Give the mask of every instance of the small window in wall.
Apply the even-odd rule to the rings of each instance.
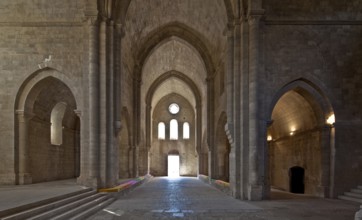
[[[176,119],[172,119],[170,122],[170,140],[178,140],[178,123]]]
[[[183,125],[183,139],[189,139],[190,137],[190,127],[188,122],[185,122]]]
[[[51,115],[51,139],[51,144],[54,145],[61,145],[63,140],[63,124],[62,124],[65,112],[67,106],[65,103],[59,102],[61,103],[57,103],[52,110]]]
[[[173,103],[169,105],[169,112],[174,115],[178,113],[180,110],[179,104],[178,106],[176,103]]]
[[[158,139],[163,140],[165,140],[165,124],[162,122],[161,121],[158,125]]]

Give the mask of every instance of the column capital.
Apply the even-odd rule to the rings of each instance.
[[[114,27],[114,23],[115,23],[112,19],[108,19],[106,23],[107,23],[108,26],[113,27]]]
[[[82,115],[82,111],[77,109],[75,109],[74,112],[80,119]]]
[[[114,25],[115,28],[117,33],[118,37],[123,38],[125,36],[125,32],[124,25],[121,23],[116,22]]]
[[[214,78],[215,80],[215,75],[214,74],[212,75],[207,77],[206,80],[207,83],[213,83]]]
[[[26,112],[23,110],[16,110],[15,113],[17,115],[18,119],[22,119],[29,120],[33,117],[34,117],[34,114]]]
[[[104,16],[101,16],[99,17],[100,19],[99,18],[100,22],[106,22],[104,23],[108,24],[110,20],[108,17]]]
[[[133,77],[133,82],[137,84],[139,87],[142,83],[142,80],[136,77]]]
[[[248,21],[249,25],[255,25],[259,23],[260,21],[264,16],[265,10],[261,10],[263,9],[259,10],[253,10],[249,12],[248,17]]]
[[[115,122],[114,120],[114,131],[116,136],[118,136],[122,129],[123,129],[123,125],[121,121],[120,120],[116,120]]]
[[[86,18],[88,26],[96,26],[100,23],[99,22],[98,16],[87,16],[87,18]]]
[[[261,15],[252,15],[248,17],[248,21],[249,25],[258,25],[263,16]]]
[[[233,37],[234,35],[234,31],[235,25],[231,22],[229,22],[226,27],[226,36],[229,37]]]
[[[234,25],[232,26],[235,26],[239,25],[240,26],[243,21],[243,18],[236,18],[234,19],[232,24]]]

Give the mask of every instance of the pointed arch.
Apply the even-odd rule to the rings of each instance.
[[[19,184],[26,184],[66,178],[75,178],[79,173],[79,158],[76,152],[79,152],[80,147],[80,140],[79,131],[80,127],[79,118],[80,111],[77,109],[77,105],[80,101],[80,97],[75,84],[74,80],[70,80],[67,76],[53,69],[47,68],[35,72],[25,79],[17,94],[14,105],[14,112],[16,116],[14,119],[15,147],[15,152],[16,182]],[[52,144],[61,145],[62,149],[71,149],[71,154],[64,155],[56,154],[52,154],[49,146]],[[52,130],[51,123],[53,123],[57,128],[59,139],[53,140],[51,134]],[[36,170],[45,165],[47,167],[57,167],[56,170],[45,169],[40,172],[31,173]],[[39,163],[43,154],[48,155],[50,159],[43,163]],[[58,163],[63,160],[72,161],[66,166],[60,166]],[[30,143],[29,138],[33,136],[41,136]],[[29,129],[34,126],[38,129]],[[64,137],[64,143],[60,140]],[[38,151],[44,152],[41,155]],[[36,158],[31,160],[28,158]]]
[[[151,104],[152,98],[156,90],[163,82],[171,77],[175,77],[183,81],[184,82],[189,86],[193,93],[195,97],[196,103],[196,107],[195,105],[196,111],[196,147],[197,151],[199,152],[201,145],[201,126],[202,112],[201,114],[202,108],[202,102],[201,95],[195,83],[188,77],[184,74],[180,72],[176,71],[169,71],[157,78],[151,86],[147,93],[145,103],[146,101],[146,146],[150,147],[151,137]]]
[[[308,173],[309,176],[306,182],[306,192],[322,197],[329,197],[329,193],[333,191],[333,186],[330,181],[334,178],[334,170],[333,166],[335,146],[334,145],[334,128],[326,123],[329,116],[334,114],[332,106],[322,90],[317,85],[306,79],[300,78],[287,84],[277,91],[268,109],[268,117],[270,122],[268,130],[268,134],[269,138],[266,150],[266,155],[270,155],[268,159],[269,163],[265,163],[268,178],[267,182],[271,184],[278,184],[278,187],[288,189],[289,185],[289,179],[284,178],[287,171],[282,164],[279,163],[280,159],[278,156],[283,157],[284,163],[289,163],[289,166],[308,164],[310,166],[315,168]],[[298,160],[293,154],[300,151]],[[274,123],[271,119],[275,119]]]
[[[309,101],[313,108],[318,111],[319,115],[323,115],[325,118],[317,118],[322,125],[329,116],[329,115],[334,114],[333,108],[330,102],[323,91],[316,85],[310,81],[304,78],[300,78],[284,85],[281,89],[277,91],[270,103],[268,109],[267,114],[267,118],[271,121],[272,112],[276,104],[280,99],[283,95],[289,91],[294,90],[301,94]]]
[[[81,94],[77,87],[79,87],[76,83],[76,81],[72,80],[69,78],[64,74],[54,69],[50,68],[44,68],[46,69],[39,70],[35,72],[26,78],[18,89],[17,95],[15,100],[14,109],[17,110],[24,111],[25,109],[25,103],[28,98],[29,95],[31,90],[41,81],[47,78],[49,79],[53,79],[57,80],[61,82],[66,86],[67,86],[73,95],[77,104],[82,102],[81,101]]]
[[[210,51],[211,45],[206,38],[205,38],[195,30],[179,22],[172,22],[156,29],[152,32],[149,35],[143,43],[137,55],[137,61],[134,69],[136,78],[140,80],[142,79],[142,68],[147,58],[151,53],[152,50],[161,42],[168,38],[173,37],[177,37],[184,40],[189,43],[192,47],[196,49],[200,55],[205,65],[208,77],[212,77],[215,71],[215,66],[213,61],[211,55]]]

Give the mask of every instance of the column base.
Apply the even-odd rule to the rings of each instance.
[[[263,187],[260,185],[249,185],[248,188],[248,200],[254,201],[258,201],[262,200],[263,191]]]
[[[362,220],[362,204],[360,207],[360,210],[355,213],[355,220]]]
[[[81,176],[77,178],[77,184],[89,187],[96,189],[98,189],[99,185],[99,183],[98,178],[90,177]]]
[[[18,176],[18,184],[21,185],[32,184],[32,177],[30,173],[19,173]]]
[[[328,198],[329,196],[329,187],[325,186],[318,186],[317,189],[317,193],[318,197],[324,198]]]

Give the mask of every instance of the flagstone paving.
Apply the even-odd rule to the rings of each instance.
[[[157,177],[144,184],[128,194],[123,196],[107,207],[90,218],[91,220],[112,219],[131,219],[135,220],[142,219],[200,219],[204,220],[221,219],[245,219],[268,220],[303,220],[307,219],[324,220],[353,220],[355,212],[359,209],[359,204],[340,200],[315,198],[307,195],[294,195],[289,193],[277,192],[273,193],[273,200],[256,201],[256,202],[237,200],[229,196],[196,178],[189,177],[175,178]]]

